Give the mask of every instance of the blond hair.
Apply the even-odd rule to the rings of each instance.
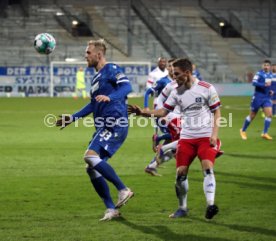
[[[103,52],[103,54],[105,54],[107,49],[107,45],[104,39],[100,39],[96,40],[90,40],[88,43],[88,45],[94,45],[95,47]]]

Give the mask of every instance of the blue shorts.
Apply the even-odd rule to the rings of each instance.
[[[118,150],[125,140],[127,136],[128,132],[128,127],[116,127],[118,126],[110,128],[111,127],[102,127],[98,129],[97,130],[94,134],[92,139],[89,144],[88,149],[90,150],[94,150],[99,155],[101,159],[108,158],[109,158]]]
[[[272,102],[270,98],[268,97],[259,97],[253,96],[251,102],[251,111],[257,113],[260,107],[261,108],[272,107]]]

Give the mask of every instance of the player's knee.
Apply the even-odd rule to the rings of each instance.
[[[188,172],[188,167],[186,166],[181,166],[177,168],[177,176],[186,176]]]
[[[85,155],[84,157],[84,161],[91,167],[95,167],[96,165],[102,161],[99,156],[95,155]]]
[[[213,162],[209,160],[205,159],[207,160],[202,160],[201,162],[202,168],[203,170],[212,169],[213,169]]]
[[[94,169],[94,168],[87,164],[86,169],[86,171],[89,176],[91,180],[95,179],[101,176],[101,174]]]
[[[207,168],[209,169],[205,169],[203,172],[204,176],[213,175],[214,175],[214,172],[212,168]]]

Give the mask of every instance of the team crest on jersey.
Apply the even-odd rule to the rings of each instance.
[[[196,97],[195,100],[196,103],[202,103],[202,98],[200,97]]]

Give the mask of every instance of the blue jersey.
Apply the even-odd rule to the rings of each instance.
[[[255,90],[254,95],[256,97],[269,97],[269,92],[271,89],[271,87],[269,86],[265,86],[265,83],[270,82],[271,82],[272,78],[272,76],[271,72],[266,72],[263,70],[259,70],[255,75],[252,82],[253,86],[255,86]]]
[[[193,69],[192,76],[200,80],[202,80],[202,78],[200,73],[196,68],[194,71]]]
[[[147,108],[148,106],[149,95],[153,94],[154,92],[157,97],[160,94],[167,84],[171,82],[171,78],[170,80],[169,76],[166,76],[162,78],[155,83],[154,86],[146,90],[144,97],[144,108]]]
[[[124,74],[119,66],[109,63],[104,66],[94,77],[91,82],[91,88],[90,92],[91,98],[91,104],[93,107],[93,111],[94,119],[101,117],[105,118],[108,117],[116,117],[114,118],[127,117],[127,107],[126,103],[127,95],[131,90],[131,87],[128,78]],[[95,97],[99,95],[105,95],[110,97],[111,101],[109,102],[97,102]],[[122,90],[126,88],[126,92]]]
[[[272,76],[271,89],[273,91],[272,100],[276,100],[276,73],[272,73]]]
[[[110,157],[117,151],[124,141],[128,133],[127,106],[126,102],[127,96],[131,91],[131,86],[128,79],[124,74],[119,66],[109,63],[104,66],[93,78],[91,82],[91,88],[90,92],[91,98],[91,102],[88,104],[81,110],[73,115],[73,119],[84,117],[91,113],[93,113],[96,130],[90,143],[88,149],[96,151],[100,156],[102,158]],[[104,95],[110,98],[110,102],[97,102],[95,98],[99,95]]]
[[[252,98],[251,105],[251,111],[255,112],[256,113],[258,112],[259,108],[264,108],[273,106],[272,105],[270,95],[271,86],[265,86],[265,83],[270,82],[271,82],[272,76],[271,72],[266,72],[263,70],[259,70],[255,75],[252,82],[253,86],[255,86],[255,90],[254,94]]]

